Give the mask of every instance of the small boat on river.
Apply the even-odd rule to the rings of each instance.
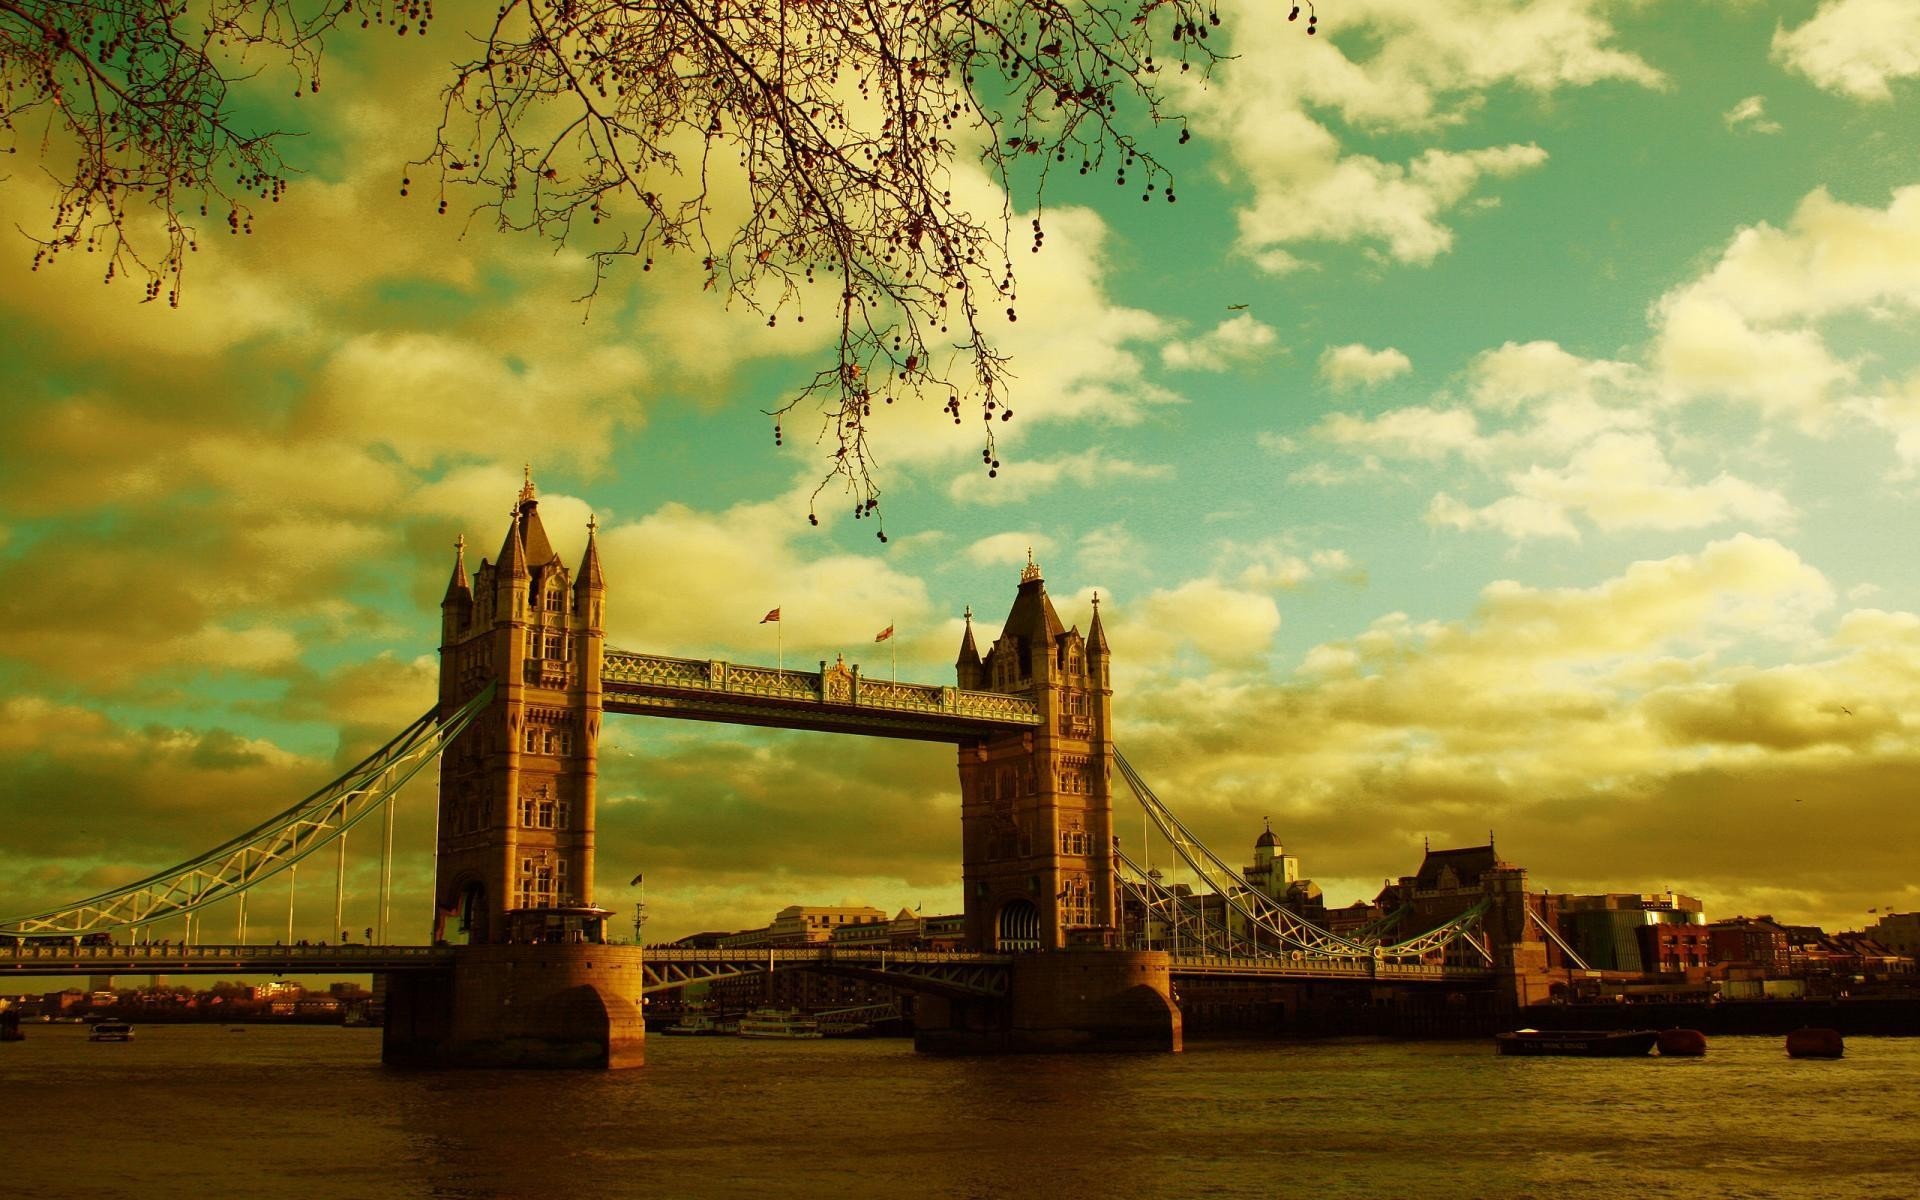
[[[745,1038],[774,1039],[820,1039],[823,1035],[816,1019],[793,1010],[759,1009],[742,1018],[739,1023],[738,1035]]]
[[[89,1041],[130,1041],[133,1036],[133,1027],[127,1022],[99,1022],[92,1027],[89,1037]]]
[[[1523,1029],[1496,1035],[1496,1044],[1501,1055],[1604,1057],[1632,1057],[1647,1055],[1658,1039],[1658,1032],[1651,1030],[1614,1031],[1606,1030],[1572,1030],[1550,1031]]]
[[[735,1026],[724,1022],[711,1013],[686,1013],[676,1024],[664,1028],[661,1032],[666,1035],[679,1036],[706,1036],[729,1035],[736,1032]]]

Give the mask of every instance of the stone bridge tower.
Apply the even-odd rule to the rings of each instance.
[[[509,941],[508,912],[591,908],[595,896],[593,872],[597,740],[600,731],[605,585],[591,521],[585,554],[577,572],[569,572],[548,541],[529,474],[511,515],[497,561],[483,560],[469,583],[462,544],[444,600],[439,707],[443,720],[490,682],[497,686],[492,704],[443,754],[438,825],[435,940],[481,943]]]
[[[969,945],[982,950],[1058,949],[1070,945],[1109,945],[1114,941],[1116,919],[1111,798],[1112,759],[1109,654],[1096,599],[1088,633],[1062,625],[1046,592],[1042,575],[1030,556],[1001,633],[983,657],[975,646],[970,611],[956,666],[959,687],[1027,696],[1035,701],[1042,721],[1030,731],[999,736],[960,748],[966,934]]]

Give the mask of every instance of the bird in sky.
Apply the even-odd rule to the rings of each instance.
[[[1841,711],[1846,715],[1851,716],[1853,715],[1850,709],[1845,706],[1841,706]]]
[[[1231,304],[1227,306],[1227,311],[1243,311],[1248,309],[1250,305],[1243,303],[1238,304]]]

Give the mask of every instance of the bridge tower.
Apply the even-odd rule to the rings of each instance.
[[[1002,631],[983,657],[976,649],[970,611],[956,666],[959,687],[1028,696],[1037,704],[1042,722],[1030,731],[1006,734],[960,748],[966,937],[979,950],[1029,950],[1112,944],[1116,920],[1111,791],[1112,759],[1109,648],[1100,619],[1097,595],[1088,633],[1063,626],[1047,594],[1042,574],[1030,555]]]
[[[439,698],[443,720],[490,682],[497,687],[492,705],[448,748],[442,760],[434,939],[480,944],[510,941],[509,912],[593,907],[596,750],[602,713],[601,688],[605,586],[592,522],[578,572],[570,572],[547,540],[530,473],[514,507],[496,562],[483,560],[469,583],[462,544],[442,606],[443,620]]]
[[[433,941],[462,943],[449,970],[389,976],[382,1057],[391,1064],[435,1066],[635,1067],[644,1063],[642,948],[604,943],[605,910],[595,908],[593,868],[597,738],[600,731],[605,587],[592,521],[580,568],[570,573],[547,539],[530,473],[513,508],[497,561],[483,561],[469,581],[462,543],[442,605],[440,709],[443,720],[490,684],[496,689],[489,707],[442,753]]]

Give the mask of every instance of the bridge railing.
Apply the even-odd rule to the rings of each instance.
[[[865,678],[853,673],[806,671],[608,650],[604,655],[602,683],[677,691],[706,692],[726,696],[851,706],[861,708],[1001,722],[1037,724],[1040,719],[1036,703],[1028,697],[931,685]]]
[[[1485,969],[1445,964],[1395,962],[1368,959],[1304,956],[1300,959],[1227,955],[1182,955],[1173,956],[1170,967],[1174,973],[1281,975],[1289,974],[1388,979],[1441,979],[1482,976],[1488,973]]]
[[[884,963],[908,965],[1000,965],[1011,962],[1011,955],[957,951],[924,951],[824,946],[810,947],[744,947],[732,949],[687,948],[668,945],[644,947],[643,956],[649,961],[733,963],[747,961],[801,962]]]
[[[307,958],[328,961],[362,959],[429,958],[446,957],[446,947],[347,944],[294,946],[233,945],[127,944],[64,946],[39,943],[10,946],[0,937],[0,960],[57,963],[125,961],[175,961],[205,959],[259,959],[282,960]]]

